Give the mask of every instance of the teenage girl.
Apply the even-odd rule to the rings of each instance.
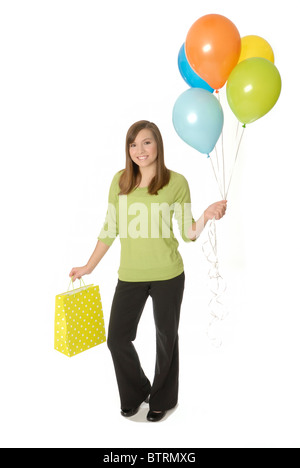
[[[165,167],[163,142],[160,131],[154,123],[142,120],[133,124],[128,130],[126,140],[126,167],[114,175],[109,192],[109,204],[105,221],[99,236],[96,248],[85,266],[72,268],[69,276],[74,280],[91,273],[106,253],[119,234],[121,245],[121,257],[117,284],[112,303],[108,332],[107,344],[113,359],[120,398],[122,416],[129,417],[137,413],[142,402],[149,403],[148,421],[159,421],[165,416],[167,411],[175,407],[178,400],[179,358],[178,339],[178,330],[181,304],[183,296],[185,277],[182,258],[178,250],[178,242],[173,233],[172,220],[173,214],[177,222],[183,241],[191,242],[197,239],[208,221],[214,218],[219,221],[226,212],[227,201],[223,200],[210,205],[196,222],[192,216],[189,185],[184,176]],[[141,366],[137,352],[133,344],[140,318],[149,295],[152,299],[156,334],[156,360],[154,380],[151,385]]]

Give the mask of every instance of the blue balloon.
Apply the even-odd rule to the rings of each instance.
[[[217,98],[207,90],[196,88],[190,88],[179,96],[174,106],[172,119],[175,130],[182,140],[200,152],[209,155],[215,146],[222,132],[224,120],[223,110]]]
[[[185,49],[185,44],[183,44],[179,51],[178,58],[178,67],[181,74],[186,83],[191,87],[202,88],[207,90],[213,93],[214,89],[210,87],[208,83],[203,80],[190,66],[186,56]]]

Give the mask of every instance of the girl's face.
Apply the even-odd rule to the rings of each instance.
[[[132,160],[141,168],[149,167],[153,164],[156,164],[157,154],[157,144],[153,134],[151,130],[147,129],[142,129],[137,135],[135,141],[129,145],[129,153]]]

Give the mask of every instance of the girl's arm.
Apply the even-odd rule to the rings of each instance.
[[[221,219],[225,214],[227,206],[227,200],[222,200],[211,205],[207,208],[201,216],[196,222],[192,224],[191,228],[189,229],[188,236],[191,240],[196,240],[200,235],[209,220],[215,218],[217,220]]]
[[[104,256],[108,250],[110,246],[106,244],[100,240],[98,240],[95,249],[86,265],[81,267],[73,267],[69,275],[71,278],[72,276],[73,283],[76,279],[80,279],[83,276],[92,272]]]

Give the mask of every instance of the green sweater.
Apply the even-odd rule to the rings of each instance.
[[[185,242],[192,242],[187,235],[188,231],[194,221],[191,211],[191,203],[189,185],[184,176],[174,171],[170,171],[171,175],[169,183],[158,191],[158,195],[149,195],[147,187],[141,188],[136,188],[128,195],[117,195],[120,191],[119,180],[124,169],[114,175],[109,192],[108,207],[106,218],[98,239],[110,246],[119,234],[121,245],[121,255],[118,276],[120,280],[132,282],[167,280],[180,275],[184,269],[183,261],[178,249],[179,244],[173,233],[172,219],[174,215],[179,227],[180,234]]]

